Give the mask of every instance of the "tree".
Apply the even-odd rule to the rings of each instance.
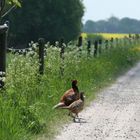
[[[17,9],[11,13],[10,14],[7,18],[10,20],[11,24],[11,31],[10,29],[11,34],[10,34],[12,41],[16,44],[26,44],[32,40],[35,41],[40,37],[43,37],[52,42],[58,40],[62,37],[64,37],[66,41],[69,41],[75,39],[79,34],[81,30],[81,19],[83,15],[84,11],[84,7],[82,1],[83,0],[36,0],[38,1],[32,0],[24,0],[22,3],[22,8]]]
[[[20,7],[21,7],[21,5],[19,1],[17,0],[0,0],[0,18],[2,18],[8,14],[9,12],[10,14],[10,12],[13,8],[17,6]]]
[[[107,30],[111,31],[109,32],[111,33],[115,33],[119,31],[119,24],[120,20],[116,17],[112,16],[106,21],[108,21]]]
[[[122,18],[120,22],[120,29],[124,29],[122,30],[126,33],[140,33],[140,28],[139,30],[140,25],[140,21],[134,19],[126,18]]]
[[[91,20],[87,20],[84,26],[84,27],[83,31],[86,32],[91,33],[95,31],[95,22]]]
[[[90,20],[90,23],[88,20],[85,24],[83,28],[85,32],[92,33],[90,32],[95,33],[101,32],[114,33],[135,33],[139,34],[140,32],[140,21],[135,19],[132,19],[127,17],[120,19],[119,19],[116,17],[113,16],[111,17],[107,20],[100,20],[96,22]],[[93,22],[94,24],[94,31],[93,28]]]

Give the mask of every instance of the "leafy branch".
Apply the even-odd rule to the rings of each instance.
[[[6,0],[6,3],[12,5],[17,5],[15,6],[21,7],[21,2],[20,4],[19,0]]]
[[[21,7],[21,2],[20,4],[19,0],[0,0],[0,18],[3,18],[4,17],[12,11],[12,9],[14,9],[16,7]],[[9,6],[10,4],[10,8],[8,9],[6,8],[8,4]]]

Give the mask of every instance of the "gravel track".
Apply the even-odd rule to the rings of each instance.
[[[96,99],[93,103],[91,103],[89,107],[86,108],[78,115],[83,118],[86,120],[80,123],[72,123],[64,125],[60,134],[55,137],[55,140],[140,140],[140,63],[138,63],[135,67],[130,70],[124,75],[118,78],[117,80],[112,86],[105,89],[99,93]]]

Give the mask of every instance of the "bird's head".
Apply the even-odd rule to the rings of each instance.
[[[72,85],[77,85],[77,80],[72,80]]]

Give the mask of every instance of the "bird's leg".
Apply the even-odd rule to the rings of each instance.
[[[76,118],[78,119],[78,114],[76,112],[75,117]]]
[[[73,118],[73,122],[76,122],[76,116],[74,116],[71,112],[69,113],[72,118]]]
[[[73,116],[73,121],[76,122],[76,118],[74,117]]]
[[[79,122],[84,118],[81,118],[77,115],[79,114],[76,114],[76,118],[77,118]]]
[[[81,118],[80,119],[77,112],[76,116],[79,122],[80,122]]]
[[[72,115],[73,119],[73,120],[75,123],[77,118],[78,120],[78,114],[76,114],[74,115],[76,116]]]
[[[71,117],[73,118],[73,122],[76,122],[76,117],[72,115]]]

